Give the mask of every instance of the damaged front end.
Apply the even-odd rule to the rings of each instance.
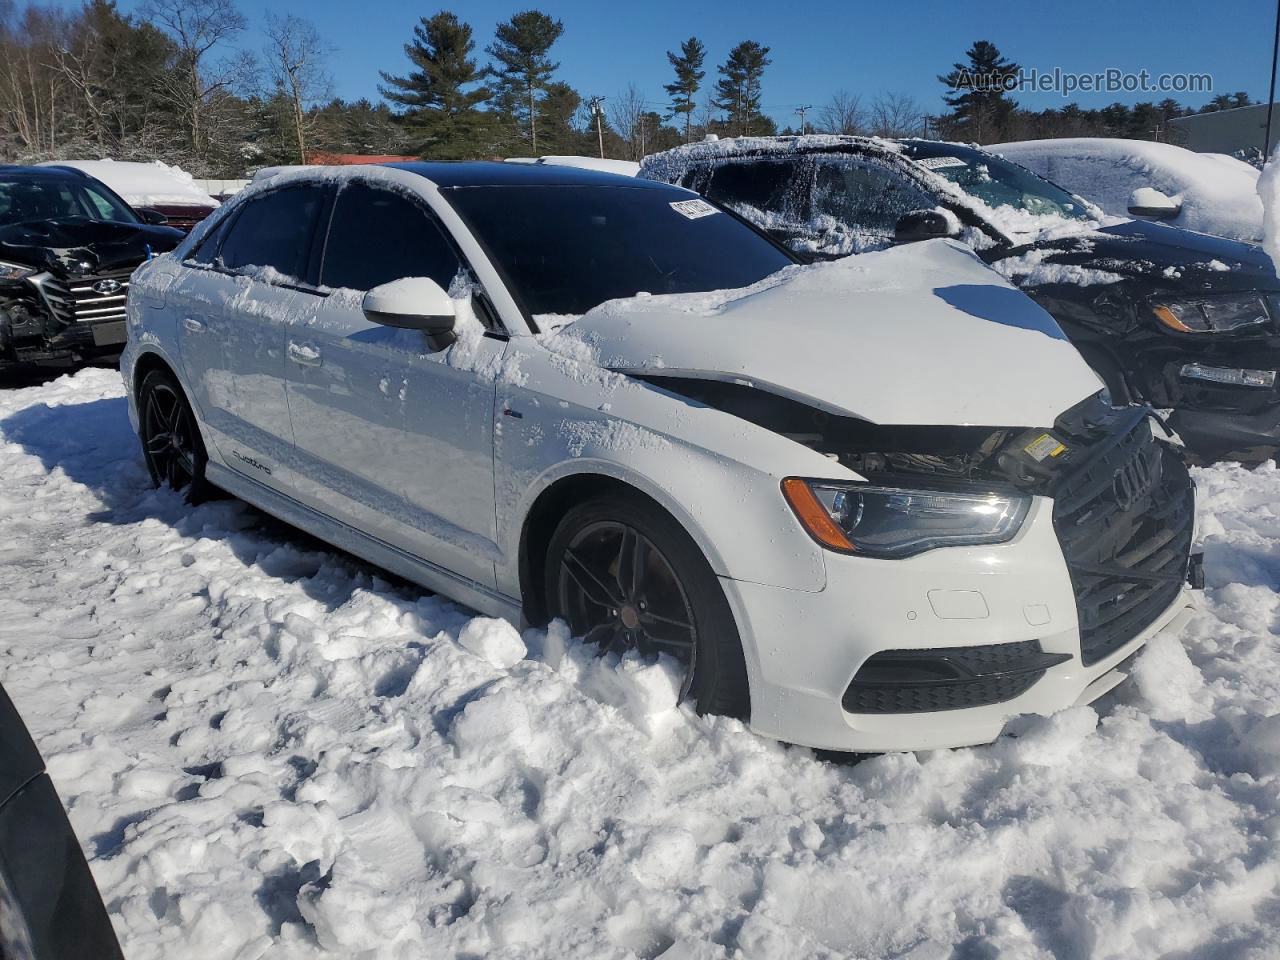
[[[1067,409],[1050,427],[880,425],[823,411],[747,384],[678,377],[644,376],[653,385],[752,422],[824,454],[865,478],[866,484],[802,481],[843,541],[823,545],[854,555],[897,559],[941,546],[1005,542],[1016,535],[1031,495],[1053,500],[1053,522],[1075,594],[1084,666],[1095,664],[1135,638],[1175,602],[1186,583],[1202,587],[1199,559],[1191,555],[1194,521],[1194,487],[1181,449],[1153,434],[1153,412],[1146,406],[1114,407],[1102,393]],[[892,524],[913,509],[930,518],[908,537]],[[985,514],[983,523],[960,531],[947,512],[960,513]]]
[[[0,367],[14,365],[58,365],[74,363],[118,352],[126,341],[125,312],[131,268],[99,274],[80,270],[61,276],[52,272],[27,269],[23,275],[0,283]]]

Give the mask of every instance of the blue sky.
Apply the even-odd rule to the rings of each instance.
[[[1268,83],[1275,8],[1274,0],[1239,0],[1220,6],[1186,0],[1142,3],[1088,0],[1053,6],[1024,0],[1018,3],[860,2],[853,0],[799,4],[759,0],[713,3],[670,0],[602,3],[595,0],[563,0],[535,5],[564,22],[566,31],[552,54],[562,63],[558,76],[584,95],[610,96],[634,81],[658,109],[666,102],[662,86],[671,74],[663,53],[693,34],[708,46],[708,88],[731,45],[750,38],[772,47],[772,62],[764,80],[764,107],[782,125],[795,122],[794,107],[807,103],[818,107],[841,87],[869,101],[884,90],[911,94],[930,112],[943,109],[936,79],[976,39],[989,39],[1022,66],[1090,73],[1112,67],[1153,73],[1202,72],[1214,75],[1214,93],[1244,90],[1262,100]],[[311,20],[338,52],[330,66],[338,96],[377,98],[378,69],[400,71],[408,64],[401,51],[417,19],[443,7],[406,0],[239,0],[254,29],[268,12],[293,13]],[[448,7],[473,26],[479,49],[490,41],[494,24],[533,4],[474,0]],[[1073,98],[1085,106],[1161,98],[1156,94],[1081,94]],[[1019,95],[1024,106],[1040,108],[1066,102],[1054,94]],[[1180,98],[1196,105],[1212,96],[1195,94]],[[139,0],[120,0],[122,10],[137,10]],[[246,33],[241,44],[254,49],[261,44]]]

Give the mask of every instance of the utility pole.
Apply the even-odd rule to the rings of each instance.
[[[605,98],[597,96],[592,96],[588,102],[588,108],[595,119],[598,137],[599,153],[600,158],[604,160],[603,134],[602,131],[602,120],[604,111],[602,105]]]
[[[812,108],[811,105],[799,105],[794,112],[800,117],[800,134],[803,135],[806,133],[805,122],[805,114]]]
[[[1267,108],[1267,114],[1263,161],[1264,167],[1270,159],[1273,105],[1275,100],[1275,90],[1277,67],[1277,61],[1280,57],[1280,0],[1277,0],[1277,9],[1275,31]]]

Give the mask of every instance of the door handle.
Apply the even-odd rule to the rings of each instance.
[[[297,343],[290,341],[287,348],[288,357],[296,363],[307,366],[318,366],[323,362],[319,350],[312,346]]]
[[[182,321],[184,328],[190,332],[195,333],[200,333],[206,330],[205,324],[201,321],[193,317],[185,317]]]

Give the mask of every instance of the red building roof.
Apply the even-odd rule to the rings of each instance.
[[[333,153],[325,151],[311,151],[307,157],[307,162],[311,164],[328,165],[351,165],[414,161],[419,159],[415,156],[399,155],[368,155]]]

